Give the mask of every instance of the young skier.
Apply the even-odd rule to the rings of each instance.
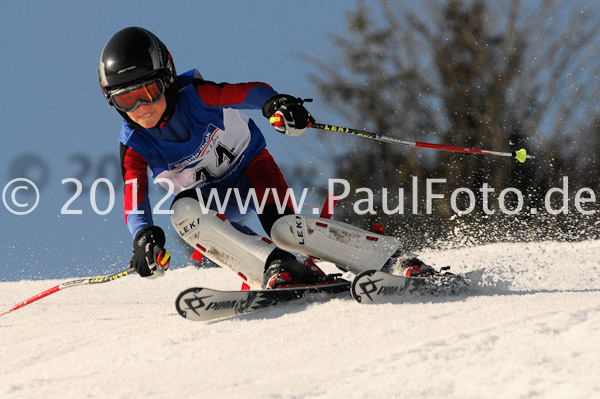
[[[222,267],[230,269],[253,288],[277,288],[299,284],[323,283],[331,280],[312,261],[300,262],[290,251],[332,262],[356,273],[363,270],[388,268],[400,256],[398,239],[365,231],[336,221],[295,214],[293,207],[288,201],[283,212],[279,212],[277,198],[283,201],[288,187],[275,161],[266,148],[265,140],[257,125],[240,109],[260,109],[278,132],[292,136],[301,135],[314,121],[299,98],[278,93],[268,84],[260,82],[230,84],[205,81],[195,69],[178,76],[171,55],[164,44],[152,33],[142,28],[130,27],[117,32],[107,43],[102,51],[99,64],[100,85],[107,101],[124,118],[119,136],[121,165],[125,186],[124,199],[126,224],[134,238],[132,265],[142,277],[159,277],[168,267],[170,256],[165,249],[165,233],[153,222],[148,195],[147,167],[154,179],[175,196],[171,206],[171,220],[175,229],[192,248]],[[244,196],[254,189],[258,199],[266,198],[266,204],[258,217],[265,231],[273,241],[235,223],[242,217],[235,201],[230,201],[223,215],[214,210],[202,211],[198,197],[209,198],[211,190],[223,196],[230,188],[236,188]],[[411,262],[415,272],[429,272],[426,266]]]

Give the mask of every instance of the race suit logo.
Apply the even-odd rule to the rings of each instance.
[[[212,150],[218,141],[216,138],[220,129],[216,126],[212,124],[207,125],[207,129],[203,135],[204,138],[202,144],[191,154],[179,160],[168,165],[168,169],[171,170],[182,168],[193,163],[198,162],[203,155]]]

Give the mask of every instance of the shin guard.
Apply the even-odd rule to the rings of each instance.
[[[253,287],[259,288],[262,284],[265,263],[269,255],[276,247],[271,241],[261,236],[243,233],[237,229],[223,216],[212,210],[201,209],[198,200],[190,196],[178,196],[174,201],[171,207],[172,211],[171,220],[175,229],[184,240],[190,245],[219,266],[229,269],[244,279]]]
[[[381,269],[398,248],[401,243],[397,238],[369,232],[341,222],[305,215],[287,215],[277,220],[273,226],[271,233],[272,239],[278,247],[334,263],[343,268],[356,273],[371,269]]]

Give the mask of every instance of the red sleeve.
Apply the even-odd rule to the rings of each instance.
[[[138,230],[145,225],[152,224],[151,215],[149,211],[150,207],[149,200],[147,197],[147,161],[144,157],[125,145],[121,145],[121,165],[123,178],[125,183],[124,192],[124,214],[126,223],[133,235]],[[131,214],[135,207],[135,211],[142,211],[142,214]]]
[[[208,81],[202,81],[195,87],[202,101],[209,106],[231,106],[235,108],[260,109],[266,100],[276,94],[270,85],[262,82],[236,83],[237,84],[221,83],[216,83]]]

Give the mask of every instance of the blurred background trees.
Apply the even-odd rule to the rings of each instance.
[[[469,242],[483,243],[500,240],[578,239],[599,236],[598,215],[582,215],[573,208],[573,197],[578,189],[586,186],[598,192],[600,179],[596,161],[600,150],[600,37],[600,5],[595,2],[456,0],[422,1],[358,1],[355,10],[348,15],[346,35],[331,37],[339,53],[311,60],[319,72],[310,77],[316,91],[343,118],[345,125],[406,139],[505,151],[512,151],[524,147],[537,158],[521,164],[512,159],[442,152],[389,145],[345,135],[324,138],[332,149],[336,168],[334,177],[348,179],[352,188],[367,187],[379,193],[375,212],[358,216],[351,204],[366,197],[359,194],[340,203],[334,217],[367,227],[376,220],[387,226],[388,232],[404,239],[411,248]],[[568,214],[550,215],[543,209],[546,192],[554,187],[563,188],[563,176],[568,176],[570,200]],[[450,195],[458,187],[470,188],[476,195],[476,209],[468,215],[458,215],[450,208]],[[512,186],[523,193],[523,210],[517,215],[505,215],[498,209],[499,192]],[[425,183],[428,178],[446,179],[446,183],[434,186],[434,192],[444,194],[446,198],[433,201],[433,214],[425,212]],[[496,191],[489,194],[491,214],[483,212],[481,187],[485,184]],[[403,214],[388,215],[381,209],[385,201],[388,209],[403,205]],[[469,197],[462,192],[457,198],[457,209],[467,209]],[[517,206],[514,192],[503,197],[508,209]],[[413,175],[418,181],[418,204],[413,204]],[[554,210],[562,205],[561,195],[553,195]],[[594,203],[586,205],[585,210],[598,210]],[[389,189],[384,202],[381,196],[383,187]],[[539,209],[535,215],[529,208]]]

